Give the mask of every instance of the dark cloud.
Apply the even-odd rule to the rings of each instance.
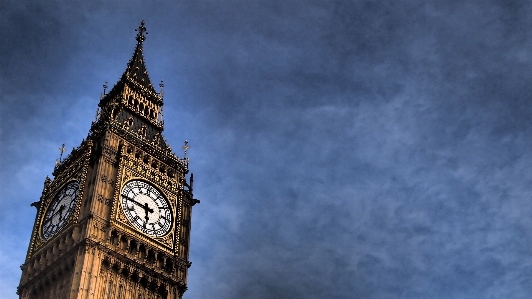
[[[387,1],[296,1],[152,2],[93,2],[73,5],[59,1],[18,3],[13,1],[2,4],[0,60],[0,142],[1,186],[0,237],[2,241],[0,287],[13,299],[35,212],[27,205],[39,198],[44,177],[50,174],[59,145],[75,146],[86,136],[105,79],[112,85],[121,75],[134,48],[134,28],[145,18],[149,33],[144,49],[152,82],[165,81],[165,136],[176,150],[184,139],[191,141],[191,168],[195,175],[196,196],[203,202],[194,208],[189,289],[184,298],[528,298],[532,294],[530,258],[532,218],[531,134],[529,97],[532,75],[530,6],[527,2]]]

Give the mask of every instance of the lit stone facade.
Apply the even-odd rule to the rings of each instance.
[[[102,95],[97,116],[86,139],[64,159],[57,164],[53,172],[54,179],[46,178],[41,198],[33,204],[38,209],[25,263],[22,266],[22,276],[18,291],[20,298],[94,298],[111,299],[165,298],[170,299],[181,298],[186,289],[189,255],[191,215],[192,206],[198,202],[192,195],[192,174],[187,181],[188,167],[188,158],[177,158],[162,136],[163,129],[162,110],[163,100],[162,91],[156,92],[148,76],[143,58],[142,45],[145,39],[145,28],[143,22],[138,30],[135,52],[122,77],[109,92]]]

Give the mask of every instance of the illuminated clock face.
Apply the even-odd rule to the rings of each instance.
[[[55,235],[67,222],[74,209],[79,190],[79,183],[76,181],[71,181],[61,189],[49,206],[44,217],[41,228],[42,230],[42,235],[44,239],[48,239]]]
[[[122,208],[129,222],[137,229],[147,235],[154,237],[158,237],[166,235],[170,231],[172,224],[172,213],[168,202],[158,189],[146,182],[138,180],[132,180],[125,184],[121,193],[121,200]]]

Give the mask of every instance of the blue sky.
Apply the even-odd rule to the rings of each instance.
[[[35,215],[29,204],[39,199],[45,177],[51,174],[62,143],[74,148],[86,137],[106,80],[111,87],[123,73],[135,47],[135,30],[143,19],[149,32],[143,48],[151,82],[165,81],[165,137],[178,155],[185,139],[189,141],[190,170],[194,173],[195,196],[202,202],[193,209],[189,283],[184,298],[359,298],[363,299],[528,298],[532,295],[532,125],[532,50],[532,4],[522,1],[262,1],[93,1],[87,3],[64,1],[4,1],[0,5],[0,200],[0,289],[3,298],[14,299]]]

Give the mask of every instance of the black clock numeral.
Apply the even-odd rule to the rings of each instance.
[[[52,224],[48,226],[45,232],[46,234],[53,233],[55,227],[56,226]]]

